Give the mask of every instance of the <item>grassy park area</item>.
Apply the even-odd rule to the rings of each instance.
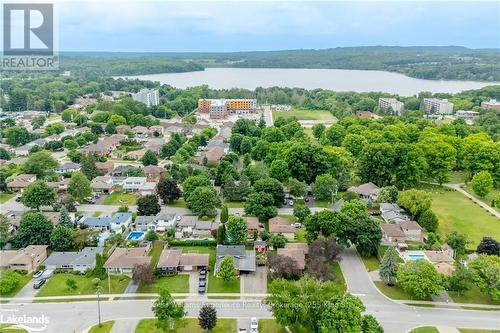
[[[291,111],[273,111],[273,119],[283,118],[288,119],[294,117],[300,120],[319,120],[327,122],[333,122],[337,119],[328,111],[324,110],[314,110],[302,108],[297,108],[293,107]]]
[[[53,275],[40,290],[35,297],[54,296],[90,295],[96,293],[96,288],[92,281],[94,277],[88,277],[84,275],[77,275],[69,273],[59,273]],[[120,294],[124,292],[131,278],[124,276],[111,276],[111,294]],[[108,293],[108,279],[105,280],[101,280],[100,284],[103,288],[102,293]],[[76,288],[74,289],[69,288],[66,282],[69,279],[73,279],[76,283]]]
[[[200,333],[205,332],[199,325],[198,319],[192,318],[185,318],[187,319],[176,320],[175,323],[174,330],[169,330],[169,332],[176,333]],[[135,333],[163,333],[164,331],[157,328],[155,324],[156,324],[156,319],[142,319],[138,324],[135,330]],[[216,327],[210,332],[217,333],[236,332],[237,326],[235,319],[222,319],[218,318]]]

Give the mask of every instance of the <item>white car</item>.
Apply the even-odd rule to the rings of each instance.
[[[289,200],[289,205],[292,206],[293,206],[294,203],[293,200]]]
[[[238,333],[247,333],[247,329],[243,328],[239,328],[238,331]]]
[[[258,322],[257,318],[253,317],[251,318],[250,327],[250,332],[253,333],[258,333]]]
[[[294,223],[295,228],[301,228],[302,227],[301,223]]]

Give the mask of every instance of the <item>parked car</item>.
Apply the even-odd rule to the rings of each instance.
[[[289,205],[292,206],[293,206],[294,203],[293,200],[289,200]]]
[[[247,329],[243,328],[239,328],[238,331],[238,333],[247,333]]]
[[[199,281],[205,281],[206,279],[206,275],[200,275],[199,277]]]
[[[305,197],[304,200],[305,202],[309,202],[309,197]]]
[[[33,278],[39,279],[37,278],[39,278],[43,275],[44,271],[38,271],[33,274]]]
[[[15,200],[16,202],[20,202],[22,200],[22,196],[20,195],[18,196],[17,196]]]
[[[302,224],[300,223],[294,223],[295,228],[301,228],[302,226]]]
[[[283,204],[286,206],[287,204],[287,200],[285,197]]]
[[[199,284],[199,286],[202,287],[206,287],[206,281],[201,281],[200,279]]]
[[[96,202],[94,198],[90,197],[86,197],[85,199],[84,197],[84,202],[88,203],[89,204],[95,204]]]
[[[181,216],[179,214],[176,218],[177,221],[180,221],[181,220]]]
[[[33,285],[34,290],[35,289],[39,289],[43,286],[46,281],[46,279],[38,279],[38,281],[37,279]]]
[[[250,323],[250,332],[253,333],[258,333],[258,322],[257,318],[253,317],[252,316]]]
[[[206,287],[204,286],[199,286],[198,291],[200,294],[204,294],[206,290]]]

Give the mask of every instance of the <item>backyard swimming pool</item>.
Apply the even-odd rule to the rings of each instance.
[[[134,231],[136,232],[132,232],[128,235],[127,240],[138,240],[143,238],[144,232],[140,232]]]
[[[409,259],[412,260],[416,260],[425,259],[425,255],[423,254],[412,254],[408,255]]]

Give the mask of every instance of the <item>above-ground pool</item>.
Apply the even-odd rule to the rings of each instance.
[[[144,234],[144,232],[141,232],[136,231],[132,232],[128,235],[127,240],[137,240],[142,239],[142,238]]]

